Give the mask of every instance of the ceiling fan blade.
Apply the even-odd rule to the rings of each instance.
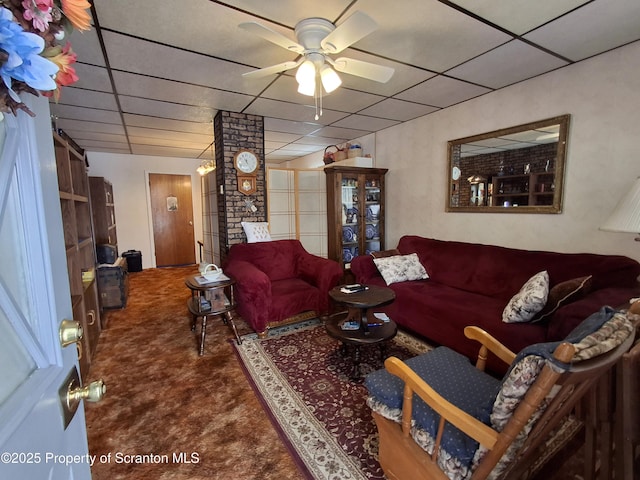
[[[245,73],[241,75],[245,78],[260,78],[291,69],[292,69],[298,66],[304,61],[304,56],[300,60],[296,61],[290,61],[282,63],[256,70]]]
[[[336,70],[340,72],[365,78],[382,83],[386,83],[393,75],[396,70],[393,68],[345,57],[341,57],[330,62]]]
[[[339,53],[375,30],[378,26],[376,22],[369,16],[359,11],[356,11],[342,23],[338,26],[321,41],[322,48],[329,53]]]
[[[304,47],[300,45],[294,40],[292,40],[285,36],[263,25],[256,22],[246,22],[238,25],[239,27],[251,33],[261,37],[269,41],[290,51],[301,54],[304,50]]]

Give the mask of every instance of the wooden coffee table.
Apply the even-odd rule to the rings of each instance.
[[[328,334],[342,343],[341,350],[344,356],[347,352],[347,345],[352,346],[354,351],[353,360],[354,365],[353,378],[359,378],[360,348],[364,345],[378,345],[380,349],[381,360],[384,360],[385,350],[385,342],[395,337],[397,333],[397,325],[391,318],[388,322],[383,322],[374,316],[374,309],[388,304],[394,301],[395,293],[387,287],[369,286],[367,290],[355,293],[342,293],[339,285],[329,292],[330,297],[335,301],[348,307],[348,311],[334,314],[327,319],[325,326]],[[358,321],[361,327],[356,330],[344,330],[340,327],[346,321]]]

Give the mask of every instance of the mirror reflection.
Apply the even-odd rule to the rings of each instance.
[[[461,139],[449,141],[449,170],[447,211],[530,213],[560,213],[562,206],[562,189],[569,114],[553,118]]]

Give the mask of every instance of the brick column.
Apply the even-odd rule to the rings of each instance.
[[[260,116],[223,111],[218,111],[214,119],[214,131],[216,170],[215,172],[218,189],[218,218],[220,243],[219,248],[221,261],[226,258],[229,247],[236,243],[242,243],[247,241],[241,226],[241,221],[263,222],[267,219],[264,150],[264,118]],[[248,149],[253,151],[259,159],[259,167],[257,173],[257,192],[248,196],[238,191],[236,170],[234,164],[234,156],[239,149]],[[257,209],[254,213],[247,206],[246,200],[251,200]],[[224,193],[219,193],[221,185]]]

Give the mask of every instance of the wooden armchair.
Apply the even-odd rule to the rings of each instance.
[[[395,480],[515,478],[522,478],[537,458],[537,451],[550,434],[568,418],[574,407],[599,378],[629,349],[633,341],[634,328],[623,313],[604,307],[601,311],[588,318],[561,343],[533,345],[516,355],[478,327],[466,327],[465,334],[481,343],[478,360],[475,367],[464,357],[443,346],[404,362],[392,356],[385,361],[385,369],[372,373],[364,380],[369,392],[367,403],[371,408],[380,435],[379,461],[387,477]],[[501,382],[482,371],[490,351],[512,367]]]

